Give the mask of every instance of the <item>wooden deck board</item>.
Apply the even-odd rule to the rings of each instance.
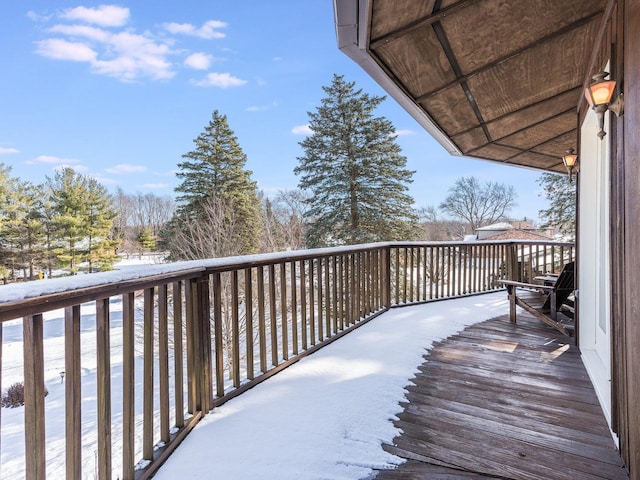
[[[375,480],[461,479],[566,480],[578,478],[588,480],[627,480],[629,476],[615,447],[592,386],[573,341],[529,315],[519,312],[517,325],[511,324],[506,316],[480,323],[435,345],[427,355],[407,391],[407,401],[395,424],[403,432],[384,450],[407,459],[406,463],[393,470],[379,470]]]

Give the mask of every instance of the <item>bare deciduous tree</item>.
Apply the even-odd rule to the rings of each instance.
[[[242,234],[244,226],[236,214],[232,200],[213,195],[202,201],[202,213],[197,217],[185,217],[181,219],[179,228],[172,229],[170,237],[172,257],[189,260],[225,257],[241,254],[249,247],[242,242],[252,240],[246,239]]]
[[[444,241],[459,240],[463,238],[465,233],[465,225],[463,222],[456,220],[444,219],[439,216],[436,208],[432,206],[428,206],[418,210],[419,222],[423,229],[423,239],[430,241]]]
[[[493,223],[503,218],[508,211],[515,205],[517,194],[513,186],[489,181],[482,186],[475,177],[461,177],[456,182],[454,186],[449,189],[449,196],[440,204],[440,208],[452,217],[463,221],[468,224],[471,233],[481,226]]]
[[[161,196],[150,193],[143,194],[139,193],[133,194],[128,194],[119,189],[114,197],[118,213],[114,226],[115,234],[121,241],[121,248],[126,252],[141,252],[145,247],[138,242],[142,233],[146,232],[154,238],[158,237],[161,231],[173,216],[175,205],[173,200],[169,195]]]

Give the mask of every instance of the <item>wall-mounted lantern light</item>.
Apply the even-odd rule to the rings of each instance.
[[[577,167],[578,155],[573,152],[575,150],[571,149],[566,152],[566,154],[562,156],[563,164],[567,169],[569,176],[569,182],[572,183],[572,179],[574,170]]]
[[[616,81],[612,80],[604,80],[610,74],[602,70],[592,77],[593,82],[584,92],[586,98],[589,104],[596,113],[598,118],[598,124],[600,129],[598,136],[601,140],[606,134],[604,127],[604,114],[607,109],[619,116],[623,114],[623,97],[621,92],[615,99],[612,99],[616,85]]]

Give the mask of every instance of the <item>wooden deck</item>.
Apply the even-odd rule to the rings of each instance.
[[[615,447],[596,397],[576,347],[567,343],[573,341],[526,313],[518,312],[518,325],[511,324],[506,316],[480,323],[434,346],[408,389],[408,401],[395,424],[403,433],[390,444],[383,447],[387,451],[408,460],[396,469],[379,471],[375,480],[438,480],[471,479],[576,480],[629,479],[628,474]]]

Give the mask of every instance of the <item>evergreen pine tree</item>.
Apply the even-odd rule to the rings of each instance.
[[[50,218],[53,249],[58,261],[65,267],[69,268],[72,274],[77,274],[81,262],[88,262],[90,273],[97,265],[103,270],[110,269],[115,261],[115,243],[110,237],[112,223],[116,214],[112,201],[105,188],[93,179],[77,173],[72,168],[65,168],[56,172],[53,178],[47,178],[46,186],[52,211],[51,220]]]
[[[7,252],[10,252],[9,258],[12,269],[21,268],[23,272],[22,277],[26,279],[34,279],[38,263],[43,259],[43,237],[42,220],[40,214],[40,190],[31,183],[15,179],[7,193],[6,215],[3,222],[3,238]]]
[[[120,242],[113,233],[112,225],[117,215],[113,199],[104,186],[93,178],[87,178],[86,203],[86,228],[87,234],[89,274],[97,269],[102,271],[111,270],[117,258],[116,249]]]
[[[10,275],[15,276],[17,270],[22,270],[22,279],[33,279],[36,267],[42,258],[42,224],[39,213],[41,196],[38,190],[34,185],[11,176],[11,169],[0,162],[0,265],[5,266],[4,273],[0,275],[4,279]]]
[[[240,225],[233,230],[238,238],[237,244],[239,250],[236,254],[255,253],[258,249],[261,231],[259,202],[256,183],[251,180],[251,171],[245,170],[246,158],[233,131],[229,127],[226,116],[215,110],[209,123],[203,132],[194,141],[196,149],[183,155],[184,161],[178,164],[180,170],[177,174],[178,178],[182,179],[182,183],[176,188],[178,205],[176,214],[165,233],[171,238],[171,232],[185,224],[201,218],[205,220],[208,216],[205,210],[212,200],[216,198],[233,210],[233,214],[225,215]],[[183,252],[184,245],[176,246],[169,237],[168,242],[173,258],[193,258],[193,252]]]
[[[537,180],[538,184],[542,187],[544,196],[549,202],[549,207],[539,211],[539,215],[543,222],[542,228],[552,227],[557,229],[558,233],[564,237],[567,241],[572,241],[575,237],[576,205],[576,183],[569,183],[565,175],[550,173],[543,173]]]
[[[154,249],[156,246],[156,238],[150,228],[146,228],[141,230],[136,239],[136,240],[143,250],[149,251]]]
[[[298,158],[299,164],[294,171],[300,176],[299,187],[311,193],[307,201],[309,208],[304,215],[309,226],[307,233],[307,246],[318,246],[362,243],[389,240],[405,240],[417,238],[417,216],[412,207],[413,199],[406,193],[414,172],[406,169],[406,161],[396,140],[395,128],[385,117],[374,117],[374,111],[386,97],[371,96],[355,88],[355,82],[345,82],[342,76],[334,75],[332,85],[322,88],[327,95],[315,112],[309,112],[309,125],[313,133],[300,143],[305,154]]]

